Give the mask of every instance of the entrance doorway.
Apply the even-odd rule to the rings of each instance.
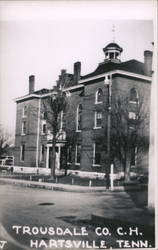
[[[66,169],[66,149],[65,145],[57,144],[55,150],[56,154],[55,169],[59,170],[62,169]],[[52,147],[51,146],[47,146],[47,155],[46,164],[46,168],[51,168],[51,163],[52,159],[51,155],[52,151]]]

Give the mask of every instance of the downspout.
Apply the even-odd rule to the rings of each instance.
[[[38,106],[38,114],[37,129],[37,134],[36,149],[36,166],[37,170],[39,166],[39,159],[38,161],[39,155],[39,141],[40,127],[40,118],[41,104],[41,99],[39,99]]]
[[[110,139],[111,131],[111,115],[112,101],[111,103],[112,95],[112,73],[111,75],[107,75],[104,81],[104,84],[107,86],[108,90],[108,109],[107,126],[107,148],[108,162],[107,166],[105,170],[106,178],[106,188],[109,189],[110,187],[110,175],[111,159],[111,137]]]

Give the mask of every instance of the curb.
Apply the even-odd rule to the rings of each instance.
[[[58,191],[75,192],[85,193],[92,192],[104,192],[107,190],[103,187],[96,187],[98,188],[92,187],[86,187],[74,185],[62,184],[48,183],[36,182],[32,181],[28,181],[12,179],[0,178],[0,183],[11,184],[18,186],[33,188],[45,189],[47,190]],[[109,189],[107,192],[109,191],[110,193]]]
[[[27,187],[32,188],[36,188],[50,190],[58,191],[75,192],[85,193],[100,192],[112,193],[113,192],[124,192],[129,190],[133,191],[132,190],[136,191],[141,190],[141,188],[136,186],[130,186],[126,187],[122,186],[118,187],[115,187],[113,191],[105,189],[107,188],[102,186],[95,187],[91,186],[91,187],[75,185],[66,184],[62,184],[58,183],[59,184],[53,183],[39,182],[33,181],[19,180],[15,179],[3,178],[0,177],[0,182],[3,183],[11,184],[19,186]]]

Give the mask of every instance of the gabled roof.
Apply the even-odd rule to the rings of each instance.
[[[144,63],[142,63],[138,61],[133,59],[125,62],[119,63],[112,62],[110,61],[99,64],[95,71],[91,73],[81,77],[81,80],[87,79],[87,78],[99,75],[104,73],[108,73],[109,71],[116,70],[121,70],[125,71],[142,75],[147,76],[149,75],[146,73]]]

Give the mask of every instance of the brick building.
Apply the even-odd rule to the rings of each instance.
[[[75,170],[101,172],[105,172],[108,155],[107,150],[108,146],[107,133],[111,133],[111,124],[109,128],[108,122],[109,107],[112,111],[119,97],[124,98],[128,97],[130,108],[128,114],[129,121],[136,120],[135,106],[140,102],[141,97],[143,97],[143,108],[147,115],[146,121],[144,127],[144,136],[148,138],[149,134],[149,110],[151,81],[152,51],[144,51],[144,63],[138,61],[133,59],[125,62],[121,62],[121,54],[123,50],[117,43],[109,43],[103,50],[105,57],[104,61],[99,64],[94,72],[84,76],[81,75],[81,63],[77,61],[74,65],[74,70],[73,74],[68,73],[64,70],[62,70],[56,85],[66,93],[68,98],[71,103],[70,110],[65,122],[61,122],[61,134],[56,145],[56,163],[58,168],[65,168],[66,165],[69,169]],[[44,89],[37,91],[34,90],[35,76],[29,76],[29,93],[22,97],[16,99],[17,106],[16,121],[15,148],[15,165],[20,166],[42,168],[50,168],[50,162],[51,138],[53,136],[45,118],[43,107],[43,101],[52,94],[54,90]],[[148,164],[148,149],[145,149],[138,162],[137,153],[135,148],[130,164],[136,169],[146,171]],[[115,166],[115,171],[122,169],[122,164],[116,159]]]

